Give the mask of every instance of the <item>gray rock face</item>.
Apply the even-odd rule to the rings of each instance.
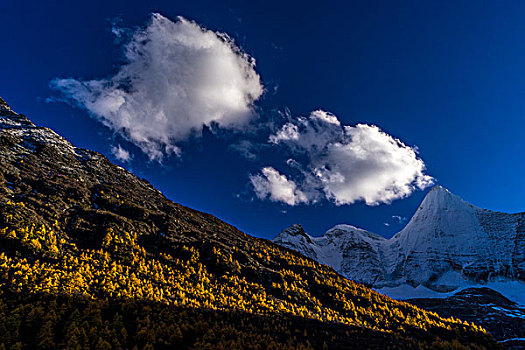
[[[386,239],[376,234],[348,225],[337,225],[320,237],[309,237],[299,225],[284,231],[275,238],[274,242],[299,251],[305,255],[331,266],[348,278],[379,288],[406,285],[413,287],[423,286],[437,292],[449,292],[463,286],[494,281],[525,281],[525,213],[513,214],[501,213],[475,207],[440,186],[436,186],[427,195],[406,227],[390,239]]]

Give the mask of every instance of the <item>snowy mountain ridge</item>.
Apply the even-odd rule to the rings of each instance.
[[[361,282],[380,290],[389,291],[419,289],[434,293],[449,293],[468,286],[509,281],[525,286],[525,213],[509,214],[478,208],[460,198],[441,186],[435,186],[427,195],[407,225],[390,239],[386,239],[377,234],[348,225],[337,225],[320,237],[309,237],[299,225],[295,225],[280,233],[273,241],[278,244],[297,250],[307,256],[331,266],[347,278]]]

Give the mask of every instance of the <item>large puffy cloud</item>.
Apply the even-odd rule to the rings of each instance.
[[[250,180],[254,188],[256,194],[258,198],[263,199],[268,198],[273,201],[280,201],[292,206],[301,203],[305,203],[309,201],[305,193],[298,189],[294,181],[290,180],[284,175],[280,174],[277,170],[271,167],[264,167],[262,170],[260,175],[254,175],[250,176]]]
[[[196,23],[179,17],[174,22],[159,14],[153,14],[149,26],[135,31],[124,48],[126,61],[112,78],[86,81],[74,79],[55,79],[50,86],[60,91],[70,100],[84,108],[110,128],[120,133],[143,150],[150,158],[160,160],[166,154],[181,152],[177,143],[193,135],[199,135],[203,126],[238,127],[247,123],[253,115],[253,103],[263,94],[263,88],[255,68],[255,60],[239,49],[227,35],[202,28]],[[121,35],[123,31],[115,30],[116,35]]]
[[[296,158],[288,160],[288,164],[301,171],[301,179],[287,181],[293,182],[295,191],[299,191],[306,197],[300,201],[287,201],[272,195],[271,188],[267,187],[269,193],[266,197],[275,201],[281,201],[291,205],[316,202],[322,196],[338,205],[350,204],[360,200],[369,205],[388,203],[396,199],[408,196],[416,189],[423,189],[433,183],[432,178],[425,174],[425,164],[418,156],[416,149],[387,134],[374,125],[360,124],[353,126],[343,126],[335,115],[322,111],[314,111],[307,117],[301,117],[294,121],[287,123],[268,139],[270,143],[287,145]]]

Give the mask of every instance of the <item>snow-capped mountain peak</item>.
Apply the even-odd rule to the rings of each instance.
[[[438,217],[442,217],[445,211],[457,212],[462,211],[470,211],[476,209],[476,207],[465,201],[460,197],[452,193],[447,189],[439,185],[435,185],[427,194],[413,217],[414,218],[424,215],[432,215]]]
[[[429,208],[438,209],[455,208],[467,206],[473,208],[474,206],[469,203],[465,201],[460,197],[454,194],[447,189],[440,185],[436,185],[432,187],[425,197],[421,204],[420,208]]]
[[[525,213],[511,214],[496,212],[476,207],[441,186],[437,185],[430,190],[407,225],[390,239],[386,239],[374,233],[348,225],[338,225],[329,230],[322,237],[309,237],[301,227],[301,239],[295,239],[284,230],[274,241],[279,244],[292,248],[333,267],[348,278],[366,283],[377,288],[393,287],[407,285],[411,288],[428,288],[437,292],[449,292],[465,286],[490,282],[513,281],[525,281]]]
[[[304,231],[303,227],[299,224],[295,224],[284,230],[278,235],[273,239],[273,242],[283,246],[298,250],[304,255],[313,259],[318,260],[320,259],[317,255],[316,249],[314,249],[315,245],[311,237]]]
[[[300,224],[294,224],[286,229],[279,234],[281,235],[296,236],[298,235],[303,236],[307,236],[303,228]]]
[[[420,251],[424,246],[427,250],[435,246],[436,248],[442,245],[444,236],[447,236],[449,241],[454,243],[455,248],[461,247],[461,251],[468,251],[470,248],[463,246],[472,238],[482,231],[478,218],[477,213],[483,211],[483,209],[477,208],[441,186],[437,185],[431,189],[422,202],[411,219],[404,228],[391,239],[391,243],[394,244],[399,240],[399,245],[403,246],[407,251]]]

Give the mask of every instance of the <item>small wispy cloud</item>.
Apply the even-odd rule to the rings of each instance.
[[[118,160],[124,163],[131,161],[132,157],[132,156],[129,151],[121,147],[120,143],[118,146],[114,146],[111,148],[111,152],[115,157]]]
[[[253,175],[250,176],[250,180],[253,186],[255,193],[259,199],[269,198],[271,201],[282,202],[292,206],[302,203],[307,203],[309,200],[306,195],[302,191],[298,189],[296,183],[280,173],[275,169],[271,167],[266,167],[261,170],[261,174]]]
[[[243,157],[248,160],[249,160],[253,161],[257,159],[257,152],[256,147],[258,146],[248,140],[241,140],[240,142],[234,143],[229,146],[230,149],[235,151]]]
[[[398,215],[392,215],[392,219],[393,219],[398,222],[397,223],[401,224],[406,222],[407,221],[407,217],[402,216]]]
[[[51,87],[61,92],[66,100],[89,111],[91,115],[136,145],[153,160],[161,160],[165,155],[180,154],[181,150],[178,143],[201,133],[203,126],[215,126],[234,129],[244,127],[255,115],[252,104],[264,93],[259,74],[255,70],[255,60],[240,49],[228,35],[206,29],[194,22],[180,17],[173,21],[159,14],[153,14],[148,26],[132,31],[114,27],[113,32],[118,39],[127,34],[131,39],[123,47],[126,63],[119,67],[117,74],[107,79],[84,80],[74,79],[55,79],[50,83]]]

